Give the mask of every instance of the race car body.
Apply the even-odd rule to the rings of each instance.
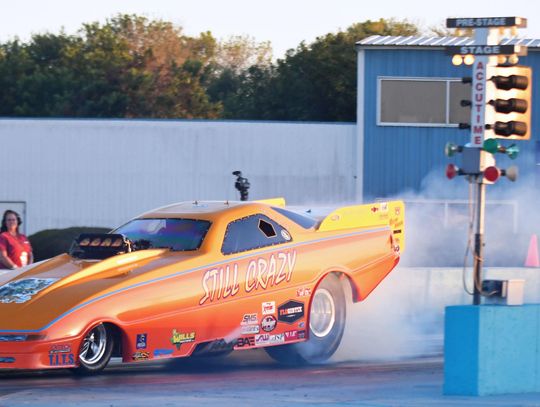
[[[80,373],[93,373],[105,368],[111,356],[118,355],[126,362],[227,352],[236,349],[264,347],[275,359],[290,363],[319,362],[331,356],[341,341],[345,319],[344,283],[350,285],[354,302],[364,300],[396,265],[404,248],[404,207],[401,200],[340,208],[319,220],[287,209],[282,199],[253,202],[186,202],[165,207],[143,214],[108,234],[84,234],[77,238],[70,252],[24,268],[0,273],[0,369],[21,369],[73,368]]]

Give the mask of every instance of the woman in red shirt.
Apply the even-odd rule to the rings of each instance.
[[[14,210],[6,210],[4,213],[1,224],[0,235],[0,262],[3,267],[9,269],[14,269],[25,266],[33,262],[32,248],[28,239],[24,234],[19,233],[19,227],[22,222],[20,217]]]

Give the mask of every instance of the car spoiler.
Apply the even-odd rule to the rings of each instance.
[[[365,228],[390,227],[395,245],[399,246],[401,252],[403,252],[405,247],[404,228],[405,207],[403,201],[388,201],[361,205],[341,207],[335,210],[323,219],[318,228],[318,231],[328,231],[355,228]]]

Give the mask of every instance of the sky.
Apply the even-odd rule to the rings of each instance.
[[[183,28],[185,35],[198,36],[201,32],[210,31],[217,39],[226,39],[232,36],[251,36],[256,42],[270,41],[275,59],[283,57],[287,49],[296,48],[301,41],[312,42],[319,36],[345,29],[354,23],[383,18],[406,19],[420,27],[443,26],[447,17],[473,17],[516,16],[528,18],[528,28],[520,30],[519,37],[540,38],[540,0],[523,0],[517,3],[499,0],[454,0],[450,1],[390,0],[378,1],[344,0],[274,0],[270,1],[240,0],[97,0],[83,2],[75,0],[29,0],[23,1],[1,0],[0,23],[0,43],[17,37],[26,42],[32,34],[48,32],[57,34],[63,28],[67,34],[75,34],[83,23],[98,21],[103,22],[119,13],[137,14],[153,19],[163,19]]]

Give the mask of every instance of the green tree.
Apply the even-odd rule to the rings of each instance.
[[[219,70],[228,70],[238,74],[254,65],[265,67],[271,66],[272,60],[272,50],[270,42],[264,42],[258,43],[252,37],[246,36],[232,36],[227,39],[218,43],[215,58],[215,62]]]
[[[271,48],[268,42],[258,43],[248,36],[238,36],[217,42],[209,31],[194,37],[185,36],[180,28],[168,22],[131,15],[119,15],[104,22],[84,24],[77,35],[69,36],[63,33],[34,35],[27,44],[16,40],[0,44],[0,115],[7,116],[205,118],[328,121],[354,121],[356,108],[356,42],[370,35],[414,35],[419,30],[408,21],[382,20],[354,24],[345,30],[320,36],[311,44],[301,43],[274,64],[271,59]]]
[[[55,35],[34,35],[29,43],[25,44],[16,40],[0,45],[0,84],[3,90],[0,96],[0,114],[7,116],[125,117],[200,118],[214,118],[220,116],[221,102],[211,102],[206,92],[205,82],[210,75],[216,48],[216,42],[209,32],[194,38],[183,35],[180,29],[167,22],[159,21],[150,21],[145,18],[132,15],[119,15],[103,24],[96,23],[84,24],[77,36]]]
[[[105,114],[110,117],[202,118],[217,118],[221,108],[219,103],[211,103],[202,84],[205,74],[205,69],[214,54],[215,41],[209,33],[204,33],[198,38],[193,38],[182,35],[181,30],[170,23],[161,21],[149,21],[143,17],[122,15],[110,20],[102,26],[97,23],[84,26],[85,47],[79,50],[80,54],[74,58],[88,86],[84,87],[80,97],[91,102],[81,104],[86,110],[81,111],[82,116],[97,116]]]
[[[70,96],[70,89],[73,84],[73,74],[64,63],[65,50],[77,40],[63,34],[58,35],[46,34],[44,35],[35,35],[29,44],[22,44],[17,40],[0,45],[0,86],[2,90],[0,94],[0,114],[10,116],[45,116],[69,114],[69,107],[67,102]]]
[[[289,50],[284,59],[278,60],[275,67],[252,67],[230,81],[239,80],[240,84],[234,93],[224,100],[224,117],[246,119],[293,120],[316,121],[354,121],[356,112],[356,58],[355,43],[370,35],[413,35],[419,32],[417,27],[407,21],[381,20],[374,22],[370,21],[354,24],[346,30],[327,34],[318,38],[311,44],[302,43],[294,50]]]
[[[243,99],[241,93],[252,93],[250,87],[258,85],[252,81],[256,79],[261,80],[260,74],[272,68],[272,49],[269,42],[258,43],[250,36],[232,36],[227,39],[218,43],[216,53],[213,59],[210,74],[205,82],[207,93],[212,101],[221,103],[229,108],[229,112],[223,112],[222,117],[227,118],[237,118],[244,107],[242,103]]]

